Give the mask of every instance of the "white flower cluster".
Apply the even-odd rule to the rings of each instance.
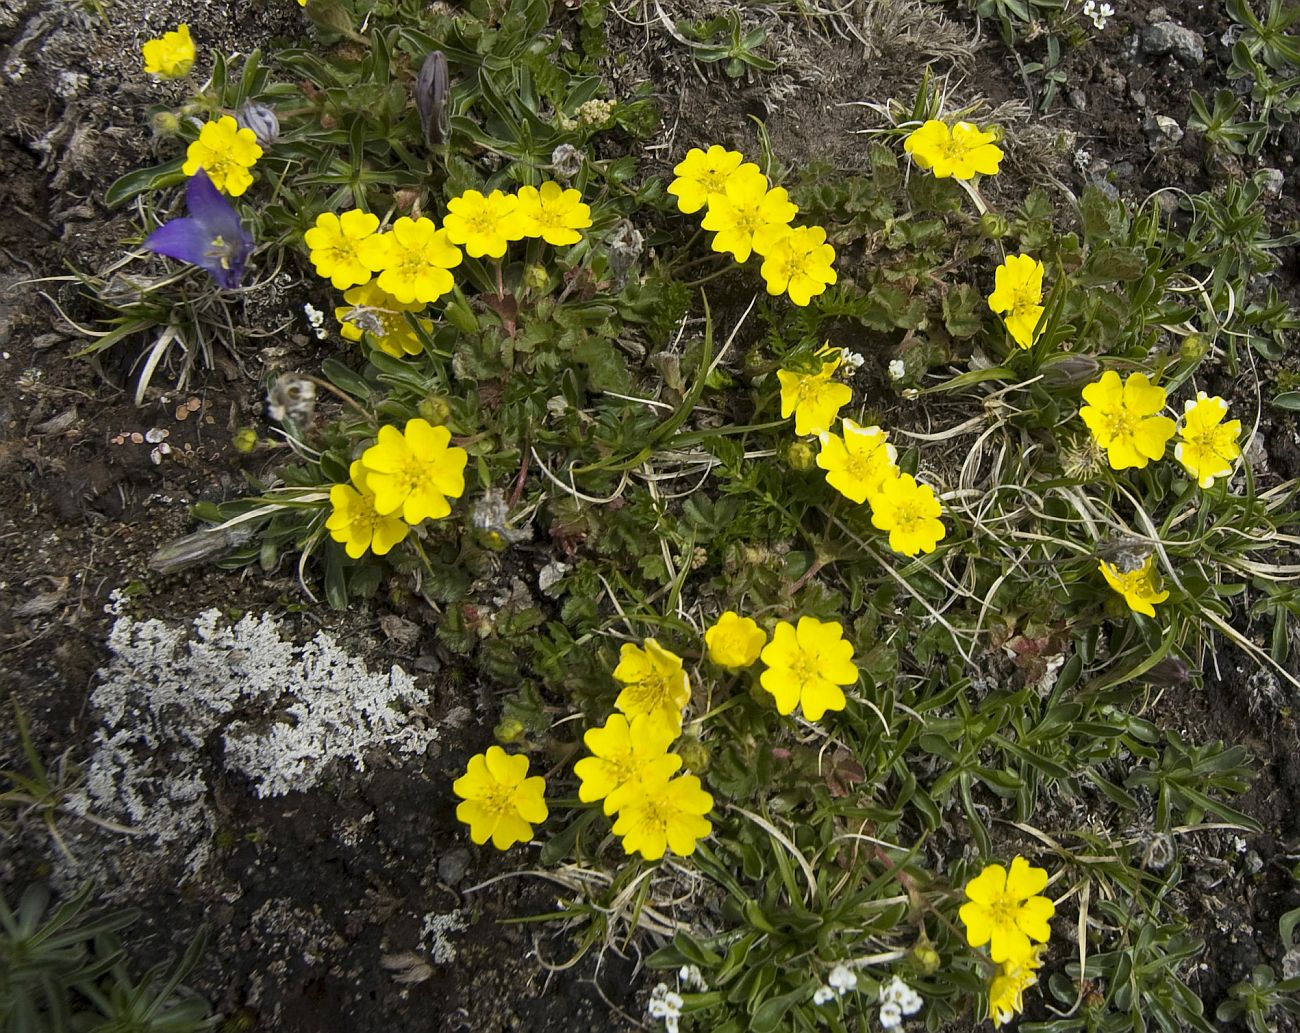
[[[886,1030],[895,1029],[902,1025],[903,1017],[915,1014],[923,1006],[923,1000],[919,994],[897,976],[893,976],[889,982],[882,986],[879,994],[880,1010],[879,1019],[881,1027]]]
[[[663,1019],[666,1033],[679,1033],[679,1022],[684,1001],[679,994],[669,989],[668,984],[660,982],[653,989],[647,1007],[647,1012],[651,1019]]]
[[[845,965],[839,964],[832,969],[828,976],[826,984],[821,986],[815,991],[813,999],[815,1005],[823,1005],[856,989],[858,980],[856,974]]]
[[[1082,11],[1085,16],[1091,19],[1096,29],[1100,31],[1105,29],[1108,19],[1115,14],[1114,8],[1108,3],[1099,3],[1095,0],[1085,0]]]

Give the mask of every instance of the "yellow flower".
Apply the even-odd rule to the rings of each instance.
[[[622,845],[627,854],[640,853],[648,860],[660,860],[668,848],[682,857],[694,852],[697,841],[711,834],[712,824],[706,818],[713,806],[713,797],[702,789],[699,778],[694,775],[685,775],[671,779],[661,778],[643,783],[620,808],[613,832],[622,838]]]
[[[499,746],[495,745],[469,759],[465,773],[453,783],[453,792],[464,801],[457,806],[456,818],[469,826],[471,841],[480,846],[490,838],[494,847],[503,851],[518,842],[529,842],[533,837],[533,824],[539,824],[548,818],[548,809],[544,798],[545,780],[542,776],[527,777],[529,759],[522,755],[509,755]]]
[[[359,245],[378,230],[379,220],[377,216],[354,208],[340,216],[328,211],[318,215],[314,226],[305,232],[304,240],[310,251],[310,258],[318,275],[329,279],[336,289],[343,290],[351,286],[368,283],[372,276],[372,270],[361,261],[358,252]]]
[[[1175,432],[1175,422],[1170,418],[1156,415],[1165,405],[1166,391],[1152,385],[1144,374],[1134,373],[1123,384],[1116,371],[1107,371],[1098,381],[1083,387],[1082,396],[1087,404],[1081,408],[1080,415],[1100,446],[1106,450],[1112,469],[1143,468],[1151,461],[1163,458],[1166,445]]]
[[[860,673],[853,661],[853,644],[844,639],[840,622],[823,622],[808,616],[800,618],[797,628],[784,620],[776,626],[772,640],[762,651],[761,657],[767,668],[760,677],[762,688],[773,695],[779,713],[786,715],[792,713],[796,705],[801,705],[804,717],[810,721],[819,721],[827,710],[843,710],[847,700],[840,686],[856,684]]]
[[[450,433],[444,426],[432,426],[421,417],[407,422],[402,433],[389,424],[380,428],[377,442],[362,454],[361,461],[365,468],[367,485],[374,493],[375,510],[382,515],[399,513],[408,524],[415,525],[427,518],[440,519],[451,513],[447,497],[460,498],[465,488],[464,472],[468,454],[459,447],[449,447]]]
[[[404,216],[396,220],[390,232],[369,237],[358,245],[358,255],[362,263],[379,274],[377,281],[379,287],[403,304],[417,303],[428,304],[452,290],[454,282],[449,270],[459,265],[463,258],[460,250],[452,244],[445,229],[439,229],[432,220],[422,217],[416,220]]]
[[[767,640],[767,635],[752,618],[743,618],[733,611],[725,611],[705,633],[705,641],[710,659],[716,664],[734,671],[752,666],[758,658]]]
[[[1132,611],[1151,617],[1155,617],[1154,604],[1163,602],[1169,598],[1168,590],[1158,590],[1153,555],[1149,555],[1141,567],[1127,573],[1103,560],[1099,567],[1110,587],[1122,596]]]
[[[1000,864],[991,864],[966,884],[965,893],[969,901],[960,908],[959,915],[966,929],[968,943],[972,948],[989,944],[993,962],[1022,961],[1029,955],[1032,940],[1046,944],[1051,934],[1049,922],[1056,911],[1052,900],[1039,895],[1047,883],[1047,871],[1031,866],[1023,857],[1017,856],[1011,863],[1009,871]]]
[[[833,267],[835,256],[834,248],[826,242],[825,229],[819,226],[795,227],[772,243],[760,270],[769,294],[776,295],[786,292],[794,304],[801,307],[808,305],[812,297],[823,293],[827,285],[837,283],[837,275]]]
[[[681,767],[682,757],[666,751],[676,735],[649,715],[640,715],[630,721],[621,714],[611,714],[603,727],[590,729],[584,734],[584,743],[593,755],[579,760],[574,766],[574,772],[580,780],[579,799],[586,804],[604,798],[604,813],[611,816],[646,782],[665,781]]]
[[[403,304],[381,289],[375,281],[351,288],[343,294],[346,305],[335,308],[334,313],[342,328],[341,335],[349,341],[360,341],[364,333],[369,333],[375,346],[385,353],[397,358],[420,354],[423,349],[422,342],[403,314],[422,310],[424,305],[417,303]],[[432,332],[433,325],[429,320],[419,319],[426,331]]]
[[[942,121],[928,120],[905,139],[904,147],[920,167],[930,170],[936,178],[954,177],[963,180],[972,180],[976,174],[995,175],[1004,153],[995,145],[995,133],[982,131],[972,123],[960,121],[950,128]]]
[[[142,45],[145,73],[171,79],[179,78],[188,74],[195,59],[195,47],[187,24],[182,23],[173,31],[165,33],[161,38],[149,40]]]
[[[779,187],[769,190],[767,177],[755,167],[744,166],[728,178],[721,191],[710,195],[708,211],[701,224],[703,229],[717,232],[711,246],[715,252],[732,254],[738,263],[747,261],[751,254],[767,255],[776,241],[789,232],[788,224],[798,212],[797,206],[790,202],[786,190]]]
[[[1041,957],[1044,947],[1034,945],[1025,957],[1012,959],[1000,965],[997,973],[991,981],[988,990],[989,1018],[997,1029],[1023,1011],[1023,992],[1037,983],[1037,970],[1041,965]]]
[[[189,145],[182,171],[185,176],[192,176],[202,167],[217,189],[233,197],[242,195],[252,183],[250,169],[263,154],[252,129],[240,128],[233,116],[226,115],[204,124],[197,139]]]
[[[888,434],[876,426],[864,428],[848,417],[842,420],[843,439],[828,430],[819,434],[821,448],[816,460],[818,466],[827,472],[826,481],[844,496],[859,505],[880,491],[886,480],[891,479],[895,472],[896,451],[887,442]]]
[[[470,256],[500,258],[504,256],[509,242],[521,239],[524,235],[524,224],[517,211],[519,200],[514,194],[508,195],[499,190],[494,190],[487,196],[476,190],[469,190],[448,202],[448,212],[442,223],[450,242],[463,245]]]
[[[835,358],[823,362],[821,370],[816,373],[803,373],[779,369],[777,375],[781,388],[781,415],[783,419],[794,415],[796,435],[819,434],[828,430],[838,415],[838,411],[852,399],[852,391],[848,386],[830,379],[841,363],[838,350],[834,350]]]
[[[1001,314],[1005,312],[1004,323],[1009,334],[1022,349],[1030,348],[1036,338],[1036,327],[1044,309],[1041,304],[1044,265],[1027,254],[1008,256],[995,272],[995,290],[987,297],[991,311]]]
[[[934,551],[938,543],[946,534],[945,526],[939,518],[942,511],[940,504],[929,485],[919,484],[910,474],[899,473],[884,480],[878,493],[871,498],[873,526],[889,533],[889,546],[893,551],[909,557]]]
[[[582,202],[580,192],[575,189],[564,189],[556,182],[546,181],[540,187],[524,186],[518,190],[518,215],[521,223],[523,236],[542,239],[553,246],[562,246],[577,243],[583,235],[577,231],[591,226],[590,207]]]
[[[690,149],[685,157],[673,170],[676,177],[667,189],[668,194],[676,196],[679,210],[687,214],[695,213],[709,201],[710,195],[721,193],[730,177],[742,167],[758,171],[757,166],[749,162],[742,166],[743,155],[715,144],[709,147],[707,153],[697,148]]]
[[[1242,454],[1238,441],[1241,431],[1241,421],[1234,420],[1222,423],[1229,407],[1220,396],[1211,397],[1201,390],[1194,401],[1186,401],[1180,441],[1175,445],[1174,455],[1203,489],[1210,488],[1216,478],[1231,476],[1233,461]]]
[[[665,649],[652,637],[644,640],[643,648],[627,642],[621,647],[620,660],[613,673],[614,679],[625,685],[615,703],[617,709],[630,718],[646,715],[663,727],[671,730],[675,739],[682,727],[682,710],[690,698],[689,681],[680,657]]]
[[[410,527],[397,515],[382,516],[376,512],[373,493],[367,485],[365,468],[358,459],[352,462],[349,472],[352,484],[334,484],[330,489],[331,515],[325,523],[334,541],[344,544],[347,555],[357,560],[369,550],[380,556],[385,555],[406,537]]]

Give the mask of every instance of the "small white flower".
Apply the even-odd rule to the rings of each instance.
[[[905,363],[900,359],[895,359],[890,362],[888,366],[888,375],[891,380],[897,381],[902,379],[906,373]]]
[[[879,999],[882,1006],[888,1004],[896,1005],[904,1015],[911,1015],[919,1011],[923,1004],[921,996],[899,977],[894,975],[889,982],[880,987]]]
[[[898,1028],[902,1023],[902,1011],[898,1004],[891,1001],[880,1005],[879,1020],[881,1027],[888,1030]]]
[[[866,361],[864,356],[858,353],[842,349],[841,354],[842,366],[848,369],[850,375],[862,367]]]
[[[827,982],[830,987],[834,989],[841,995],[856,989],[858,981],[856,974],[845,965],[839,964],[833,968],[828,977]]]
[[[652,990],[650,999],[647,1005],[647,1013],[651,1018],[664,1020],[667,1033],[676,1033],[681,1012],[684,1002],[682,997],[670,989],[666,983],[659,983]]]
[[[1094,0],[1085,0],[1082,9],[1084,15],[1092,20],[1095,28],[1100,31],[1105,29],[1108,19],[1114,15],[1114,8],[1108,3],[1098,3]]]
[[[1083,174],[1090,166],[1092,159],[1091,153],[1085,148],[1080,147],[1074,152],[1073,161],[1076,170]]]
[[[815,1005],[820,1006],[824,1005],[836,998],[836,992],[826,984],[818,987],[813,996],[813,1001]]]
[[[318,340],[323,340],[329,335],[324,327],[324,323],[325,317],[323,312],[315,307],[310,302],[304,303],[304,311],[307,317],[308,322]]]

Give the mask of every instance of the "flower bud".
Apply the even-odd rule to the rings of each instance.
[[[1051,388],[1069,388],[1080,387],[1095,380],[1100,370],[1100,363],[1093,357],[1081,354],[1063,353],[1050,357],[1041,369],[1044,386]]]
[[[803,440],[794,440],[787,448],[785,456],[787,464],[791,469],[797,472],[805,472],[812,469],[815,463],[816,453],[810,444]]]
[[[415,86],[415,99],[426,141],[432,149],[446,142],[449,138],[450,92],[448,68],[445,55],[436,49],[427,56],[420,70]]]
[[[539,292],[545,292],[550,282],[550,277],[545,267],[539,264],[531,264],[525,268],[524,281],[528,289]]]
[[[513,745],[522,741],[526,730],[522,722],[513,718],[503,718],[494,728],[494,738],[502,745]]]
[[[258,433],[253,427],[242,427],[236,430],[232,438],[232,444],[236,451],[242,454],[249,454],[255,449],[258,443]]]
[[[277,142],[280,132],[280,127],[278,118],[273,110],[265,105],[249,102],[242,107],[237,114],[237,121],[241,127],[249,129],[255,134],[258,144],[264,148],[269,148]]]
[[[998,144],[1002,143],[1005,138],[1005,130],[999,125],[995,124],[991,124],[982,128],[982,131],[992,136],[991,143]]]
[[[989,239],[999,239],[1007,235],[1010,228],[1009,223],[1005,216],[994,212],[986,212],[980,217],[979,226],[981,234]]]
[[[419,415],[435,426],[440,425],[445,425],[451,415],[451,408],[447,399],[443,397],[430,395],[418,402],[417,409]]]
[[[1181,358],[1188,363],[1195,363],[1203,359],[1210,349],[1210,340],[1206,335],[1198,332],[1193,332],[1185,337],[1180,346],[1179,353]]]
[[[176,135],[180,127],[180,118],[171,111],[159,111],[153,115],[151,124],[155,134],[162,136]]]
[[[708,770],[711,758],[709,751],[699,739],[692,735],[685,735],[675,745],[674,750],[682,759],[684,768],[692,773],[701,774]]]
[[[941,958],[938,952],[927,943],[919,943],[912,950],[912,960],[923,974],[930,975],[937,971],[941,964]]]

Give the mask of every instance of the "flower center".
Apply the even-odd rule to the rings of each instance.
[[[483,808],[494,815],[499,817],[511,813],[514,809],[513,805],[514,787],[497,784],[488,789],[481,801]]]
[[[802,649],[791,665],[790,669],[792,674],[801,685],[806,684],[818,676],[818,664],[817,657]]]
[[[1137,419],[1126,409],[1122,408],[1117,410],[1110,415],[1109,428],[1113,437],[1119,439],[1131,438],[1135,436],[1137,425]]]

